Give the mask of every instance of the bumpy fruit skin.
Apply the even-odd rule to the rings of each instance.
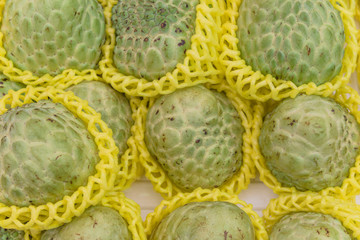
[[[101,55],[101,46],[105,40],[105,21],[101,5],[95,0],[37,0],[33,1],[23,0],[7,0],[4,10],[4,16],[0,30],[4,33],[4,47],[7,52],[6,57],[13,61],[15,66],[23,70],[28,70],[38,76],[48,73],[51,75],[56,75],[67,69],[74,69],[81,70],[94,68],[99,60]]]
[[[186,191],[190,191],[196,189],[197,187],[210,188],[218,187],[231,177],[242,166],[242,140],[244,129],[239,115],[235,108],[230,101],[224,94],[207,89],[203,86],[196,86],[179,90],[171,94],[158,98],[148,112],[146,122],[145,140],[149,151],[158,161],[174,184]]]
[[[359,153],[360,137],[360,127],[353,115],[350,114],[347,109],[343,107],[332,99],[315,96],[300,95],[293,99],[287,99],[283,101],[270,113],[265,118],[259,139],[260,148],[269,169],[279,182],[288,187],[293,186],[301,191],[311,190],[316,192],[328,187],[341,186],[344,179],[348,177],[350,168],[354,166],[356,157]]]
[[[143,1],[135,0],[131,1],[125,0],[120,0],[112,9],[112,23],[115,29],[116,37],[116,44],[113,58],[115,65],[121,73],[128,75],[132,75],[139,78],[144,78],[150,81],[157,79],[163,76],[174,69],[178,63],[182,63],[185,57],[185,51],[191,47],[191,36],[195,33],[196,6],[199,0],[163,0]]]
[[[80,187],[86,185],[89,176],[95,173],[95,166],[99,160],[97,148],[93,138],[82,121],[78,119],[62,105],[48,100],[43,100],[36,103],[25,104],[21,107],[10,109],[0,117],[0,184],[1,188],[0,195],[0,202],[9,205],[23,206],[44,204],[61,200],[66,195],[70,195]]]
[[[254,228],[248,215],[241,209],[232,203],[222,202],[193,202],[178,208],[165,217],[154,230],[151,235],[149,240],[172,240],[176,239],[187,240],[199,239],[204,240],[244,239],[245,240],[255,240]]]
[[[280,219],[280,221],[275,224],[269,236],[269,240],[335,240],[352,240],[352,238],[347,231],[340,221],[333,217],[325,214],[313,212],[299,212],[286,215]]]
[[[83,99],[88,101],[89,106],[91,106],[96,111],[100,113],[102,119],[108,126],[112,131],[114,140],[116,144],[119,149],[119,157],[123,154],[127,148],[127,141],[131,134],[131,127],[133,124],[132,113],[130,104],[127,98],[122,94],[118,92],[105,83],[96,81],[91,81],[87,82],[82,82],[67,89],[75,93],[74,94]]]
[[[110,240],[132,240],[132,236],[129,230],[126,222],[119,213],[115,210],[107,207],[101,206],[93,206],[88,209],[79,217],[75,218],[69,223],[62,226],[61,227],[46,231],[41,237],[41,240]]]
[[[244,0],[241,5],[239,11],[239,17],[237,21],[238,28],[237,35],[239,39],[238,45],[242,59],[256,71],[259,70],[265,75],[270,74],[278,79],[292,81],[295,85],[299,86],[306,83],[313,82],[317,85],[330,81],[340,72],[342,65],[342,59],[344,54],[345,36],[343,23],[339,13],[328,0]]]
[[[0,228],[0,240],[24,240],[25,234],[23,231],[20,231],[12,229],[8,229]]]
[[[26,87],[25,85],[21,83],[15,82],[8,80],[8,78],[4,75],[0,73],[0,98],[6,95],[10,89],[16,91]]]

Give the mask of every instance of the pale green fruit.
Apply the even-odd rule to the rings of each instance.
[[[115,29],[116,37],[116,43],[113,60],[115,65],[121,73],[128,75],[132,75],[139,78],[144,78],[150,81],[157,79],[174,70],[177,64],[183,62],[186,50],[190,48],[191,44],[191,36],[195,33],[196,6],[199,0],[149,0],[143,1],[135,0],[131,1],[125,0],[119,0],[112,10],[112,23]]]
[[[242,139],[244,131],[241,119],[237,111],[225,94],[214,91],[198,85],[193,87],[179,90],[171,94],[162,96],[156,100],[154,104],[148,111],[146,122],[145,141],[148,149],[152,156],[158,161],[174,184],[186,191],[191,191],[198,187],[207,188],[212,188],[221,186],[224,182],[232,177],[234,173],[238,171],[242,164]]]
[[[286,215],[279,220],[274,226],[270,234],[269,239],[272,240],[351,240],[353,239],[339,220],[329,215],[313,212],[298,212]]]
[[[71,222],[57,228],[43,232],[45,233],[41,236],[41,240],[132,240],[132,235],[128,228],[128,224],[116,210],[107,207],[101,206],[94,206],[87,209],[83,214],[78,217],[74,218]]]
[[[354,166],[356,157],[359,153],[360,141],[360,127],[354,116],[350,114],[348,110],[336,102],[332,99],[315,96],[300,95],[295,98],[283,100],[273,111],[266,116],[263,125],[259,139],[260,148],[269,169],[279,182],[288,187],[294,187],[301,191],[311,190],[316,192],[328,187],[341,186],[344,179],[348,177],[350,168]]]
[[[102,82],[94,81],[85,81],[81,83],[68,88],[68,90],[74,92],[74,94],[83,99],[88,101],[89,106],[101,114],[101,118],[108,126],[112,130],[113,134],[113,138],[116,144],[119,149],[119,157],[123,154],[127,148],[127,141],[131,134],[131,127],[133,124],[132,113],[130,104],[127,98],[122,94],[118,92],[111,87],[107,84]]]
[[[0,73],[0,98],[4,96],[8,93],[9,90],[13,90],[16,91],[26,87],[24,84],[18,82],[10,81],[5,75]]]
[[[24,236],[26,234],[22,231],[20,231],[12,229],[8,229],[0,228],[0,240],[24,240]]]
[[[38,76],[48,73],[51,75],[56,75],[67,69],[73,69],[82,70],[95,68],[101,56],[101,47],[105,40],[105,21],[102,8],[97,0],[7,0],[4,10],[4,15],[1,27],[1,30],[4,35],[4,47],[7,52],[6,57],[13,61],[15,66],[23,70],[28,70]]]
[[[92,136],[88,131],[84,123],[62,105],[48,100],[43,100],[36,103],[25,104],[21,107],[13,108],[0,116],[0,198],[0,202],[9,205],[23,206],[44,204],[61,200],[66,195],[70,195],[80,187],[87,185],[88,177],[96,172],[95,167],[99,160],[97,147]]]
[[[298,86],[306,83],[313,82],[317,85],[330,81],[339,73],[342,67],[342,59],[344,54],[345,42],[345,36],[343,23],[340,14],[332,5],[329,0],[244,0],[241,5],[239,11],[239,17],[237,22],[238,27],[237,36],[239,40],[238,45],[241,55],[245,62],[252,67],[255,71],[260,70],[264,75],[270,74],[276,78],[291,81]]]
[[[222,202],[193,202],[178,208],[165,217],[154,230],[151,235],[149,240],[173,240],[177,239],[182,240],[217,240],[232,239],[255,240],[255,235],[252,223],[248,215],[241,209],[232,203]]]

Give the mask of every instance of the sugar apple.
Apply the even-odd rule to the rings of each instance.
[[[175,239],[188,240],[196,239],[207,240],[241,239],[246,240],[255,240],[255,235],[252,223],[249,217],[242,209],[231,203],[216,201],[214,202],[196,202],[190,203],[178,208],[165,217],[154,230],[151,235],[149,240],[171,240]]]
[[[26,87],[24,84],[17,82],[10,81],[5,75],[0,73],[0,98],[6,95],[10,89],[16,91]]]
[[[198,187],[207,188],[211,188],[218,187],[231,177],[239,170],[242,164],[242,139],[244,131],[241,119],[237,111],[230,101],[224,94],[208,89],[201,85],[179,90],[171,94],[162,96],[156,100],[153,106],[149,109],[146,120],[145,141],[148,149],[152,156],[158,161],[174,184],[185,191],[192,191]]]
[[[276,78],[291,81],[298,86],[311,82],[319,85],[332,80],[340,71],[342,67],[342,59],[344,54],[345,42],[345,36],[343,23],[340,14],[332,5],[329,0],[244,0],[240,7],[239,12],[237,36],[239,40],[238,45],[242,59],[256,71],[259,70],[265,75],[270,74]]]
[[[8,229],[0,228],[0,240],[24,240],[25,237],[25,233],[22,231],[12,229]]]
[[[118,92],[105,83],[96,81],[86,81],[68,88],[68,90],[74,92],[74,94],[83,99],[88,101],[89,106],[91,106],[96,111],[100,113],[102,120],[106,123],[113,133],[113,137],[117,146],[119,149],[119,157],[123,154],[127,148],[127,141],[131,134],[130,128],[133,124],[132,113],[129,101],[124,95]]]
[[[102,8],[97,0],[7,0],[5,5],[1,30],[4,35],[4,46],[7,58],[13,61],[14,65],[23,70],[28,70],[38,76],[48,73],[51,75],[56,75],[67,69],[73,69],[82,70],[95,68],[101,56],[101,47],[105,40],[105,20]]]
[[[329,215],[315,212],[297,212],[286,215],[279,220],[274,226],[269,236],[269,240],[335,240],[352,240],[352,238],[344,227],[339,220]]]
[[[344,179],[348,177],[350,168],[354,166],[356,157],[359,153],[360,145],[360,127],[354,116],[350,114],[348,110],[330,98],[326,98],[317,96],[300,95],[293,99],[287,99],[283,101],[271,112],[265,117],[259,140],[260,149],[266,161],[266,165],[279,182],[288,187],[294,187],[301,191],[311,190],[312,191],[319,191],[325,188],[330,187],[341,186]]]
[[[48,100],[43,100],[36,103],[25,104],[21,107],[12,108],[0,116],[0,202],[8,205],[27,206],[44,204],[61,200],[66,195],[70,195],[80,187],[87,184],[88,177],[96,172],[95,167],[99,160],[97,147],[92,136],[88,131],[84,123],[61,104],[52,102]]]
[[[185,51],[191,47],[191,36],[195,33],[196,6],[199,0],[149,0],[143,1],[135,0],[131,1],[125,0],[119,0],[112,10],[112,23],[115,29],[116,39],[116,44],[113,57],[114,63],[120,72],[126,75],[132,75],[139,78],[144,78],[150,81],[157,79],[172,71],[178,63],[182,63],[185,57]]]
[[[128,224],[126,222],[118,212],[114,209],[102,206],[92,206],[85,211],[82,215],[72,220],[74,221],[57,228],[43,232],[45,233],[41,236],[41,240],[110,240],[132,240],[132,235],[128,228]]]

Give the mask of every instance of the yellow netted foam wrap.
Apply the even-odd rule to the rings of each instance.
[[[195,33],[191,39],[191,48],[186,51],[186,56],[183,62],[178,64],[175,69],[159,79],[151,81],[121,74],[113,64],[113,51],[116,43],[115,36],[115,32],[111,22],[111,8],[119,1],[115,0],[108,0],[109,4],[105,7],[106,31],[107,36],[105,44],[103,48],[103,58],[99,64],[103,74],[103,78],[116,89],[131,96],[153,97],[159,94],[169,94],[177,89],[187,87],[206,82],[215,83],[219,82],[218,74],[222,74],[218,59],[220,47],[219,42],[221,30],[221,23],[220,16],[222,13],[217,0],[200,0],[197,7],[196,26]]]
[[[163,200],[160,205],[155,208],[154,212],[147,215],[145,222],[145,232],[148,237],[150,236],[153,230],[154,230],[164,217],[179,207],[183,206],[188,203],[193,202],[216,201],[222,201],[232,203],[238,205],[241,209],[245,211],[250,218],[252,223],[254,227],[256,240],[267,240],[268,236],[263,224],[262,220],[255,211],[252,210],[252,205],[248,204],[241,200],[235,195],[233,195],[220,191],[219,189],[209,190],[199,188],[190,193],[180,193],[169,200]]]
[[[237,46],[238,40],[236,36],[238,12],[242,0],[219,0],[219,6],[225,13],[222,19],[222,35],[220,40],[220,44],[222,48],[222,52],[220,55],[220,61],[225,71],[226,79],[232,87],[236,89],[243,97],[260,101],[266,101],[270,99],[279,100],[288,97],[294,97],[300,93],[324,95],[329,95],[341,86],[348,84],[351,74],[355,70],[357,54],[356,29],[353,14],[355,10],[355,4],[351,4],[352,0],[329,0],[336,10],[340,11],[344,26],[346,39],[345,40],[346,44],[345,53],[342,62],[342,68],[339,74],[330,82],[317,86],[313,83],[304,84],[298,87],[290,81],[279,80],[273,77],[269,74],[265,76],[259,71],[254,72],[250,66],[246,65],[244,60],[240,56],[240,52]]]
[[[261,153],[258,140],[263,121],[263,118],[274,106],[267,106],[267,111],[265,111],[265,107],[263,106],[260,114],[254,116],[255,120],[254,141],[254,151],[253,155],[256,167],[260,174],[260,179],[277,194],[288,193],[300,193],[295,187],[284,187],[269,170],[266,165],[265,160]],[[318,192],[319,194],[324,196],[329,195],[336,196],[342,199],[353,199],[354,196],[360,194],[360,154],[356,158],[355,165],[350,170],[349,175],[343,182],[342,186],[338,187],[329,187]],[[360,125],[360,97],[355,90],[348,86],[344,86],[336,91],[333,95],[329,96],[337,102],[348,109],[355,118]],[[312,191],[306,191],[309,193]]]
[[[344,227],[351,231],[355,239],[360,239],[360,209],[356,207],[356,204],[338,199],[328,196],[324,196],[313,193],[309,194],[303,193],[297,194],[287,194],[279,196],[277,199],[272,199],[265,210],[263,212],[264,223],[269,235],[274,224],[280,220],[285,215],[294,212],[317,212],[330,215],[341,221]]]
[[[357,34],[358,47],[358,52],[357,69],[357,77],[359,85],[360,83],[360,29],[358,29]],[[360,0],[357,0],[356,6],[355,9],[355,18],[357,21],[359,25],[360,23]]]
[[[40,77],[34,75],[29,71],[24,71],[14,66],[13,62],[6,57],[6,51],[3,45],[3,38],[4,36],[2,32],[0,32],[0,71],[4,73],[7,77],[13,81],[20,82],[26,84],[26,85],[39,86],[53,85],[59,81],[66,78],[74,79],[76,81],[77,79],[98,80],[101,73],[100,69],[88,69],[80,71],[73,69],[66,69],[60,74],[53,76],[46,74]],[[6,0],[0,0],[0,24],[1,24]],[[107,0],[97,0],[102,5],[103,9],[107,4]]]
[[[66,92],[52,87],[36,87],[29,86],[25,88],[17,91],[10,90],[7,95],[0,99],[0,115],[5,113],[8,109],[21,106],[28,103],[37,102],[41,100],[50,99],[54,102],[62,104],[77,117],[83,121],[89,132],[93,136],[98,149],[100,160],[96,167],[96,174],[89,177],[87,185],[81,187],[70,196],[65,196],[61,201],[36,206],[32,205],[27,207],[7,206],[0,202],[0,227],[22,230],[30,229],[35,230],[43,230],[53,228],[70,221],[72,217],[82,214],[87,207],[98,204],[107,192],[113,189],[116,176],[119,171],[119,167],[117,158],[118,150],[111,136],[111,131],[101,119],[100,114],[96,112],[88,106],[86,101],[80,99],[70,92]],[[97,126],[101,129],[100,131]]]
[[[225,92],[238,112],[245,130],[243,136],[243,144],[242,148],[243,154],[243,163],[239,171],[233,175],[234,176],[218,188],[224,191],[233,194],[239,194],[242,190],[247,188],[252,178],[255,178],[256,172],[252,157],[251,155],[253,151],[252,148],[254,120],[253,111],[259,111],[261,108],[259,103],[253,102],[240,98],[233,89],[224,82],[217,85],[204,85],[208,88],[216,90],[219,92]],[[145,170],[145,175],[151,182],[156,192],[160,193],[166,200],[183,191],[173,184],[161,166],[150,154],[146,146],[144,139],[146,118],[148,110],[155,102],[156,98],[139,98],[133,100],[137,106],[135,127],[136,129],[135,136],[139,151],[140,151],[140,160]]]

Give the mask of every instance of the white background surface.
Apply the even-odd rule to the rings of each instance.
[[[125,191],[125,195],[139,204],[141,208],[141,215],[143,220],[145,220],[147,214],[154,211],[155,207],[159,205],[162,200],[161,194],[155,192],[152,185],[149,180],[143,177],[133,183],[131,187]],[[271,189],[266,186],[257,178],[252,181],[253,182],[249,185],[248,189],[244,190],[239,194],[239,198],[244,201],[253,205],[253,209],[262,217],[262,210],[266,208],[267,205],[270,200],[277,197],[277,195],[273,193]],[[359,87],[356,78],[356,74],[353,75],[349,84],[351,86],[359,92]],[[357,203],[360,204],[360,195],[357,198]]]

